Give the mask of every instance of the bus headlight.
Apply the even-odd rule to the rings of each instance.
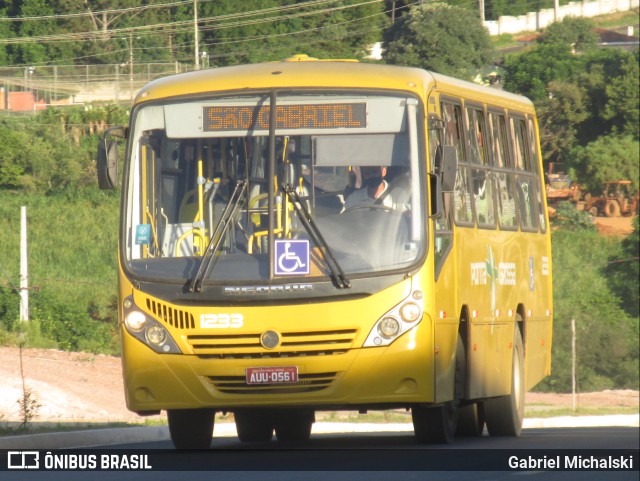
[[[400,324],[395,318],[387,316],[382,319],[378,324],[378,330],[381,336],[388,339],[392,338],[396,336],[400,330]]]
[[[400,309],[400,314],[403,320],[410,323],[414,322],[420,318],[422,313],[422,310],[418,304],[410,301],[403,304]]]
[[[125,323],[128,329],[132,331],[137,332],[141,331],[144,327],[146,323],[146,316],[140,311],[135,310],[128,313],[125,317]]]
[[[167,338],[166,332],[161,326],[157,325],[152,325],[146,330],[145,335],[146,340],[150,343],[158,346],[162,346],[165,342]]]
[[[422,318],[424,310],[423,293],[417,290],[411,293],[407,298],[380,317],[373,327],[363,345],[363,347],[373,347],[386,346],[390,344],[403,334],[418,324]]]
[[[165,326],[160,322],[147,315],[138,308],[133,301],[132,297],[127,297],[123,303],[124,311],[124,324],[126,331],[138,340],[153,350],[158,353],[176,354],[182,352]]]

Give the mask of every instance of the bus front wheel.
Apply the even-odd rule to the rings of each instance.
[[[215,415],[214,409],[204,409],[184,409],[168,410],[167,415],[171,439],[176,449],[209,449],[212,439]]]
[[[459,334],[457,341],[455,365],[454,392],[454,396],[453,400],[438,406],[433,407],[421,406],[414,406],[412,409],[412,418],[415,436],[419,443],[437,443],[441,444],[446,443],[452,443],[456,433],[459,416],[459,403],[464,393],[466,378],[466,354],[462,340]]]
[[[270,442],[273,436],[274,425],[271,413],[265,410],[255,409],[245,409],[234,412],[237,435],[241,442],[246,443],[257,443]]]
[[[519,328],[516,326],[514,337],[512,370],[511,393],[508,395],[486,400],[484,403],[484,413],[488,431],[491,436],[519,436],[521,431],[524,414],[524,401],[525,393],[524,370],[524,354],[522,338]]]
[[[455,436],[457,421],[457,409],[453,402],[448,402],[443,405],[435,407],[414,406],[412,409],[412,418],[416,440],[420,443],[437,444],[452,443]]]

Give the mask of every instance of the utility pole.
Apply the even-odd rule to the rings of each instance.
[[[133,47],[133,42],[132,29],[129,35],[129,72],[130,94],[130,99],[133,100],[133,71],[134,67],[133,62],[134,64]]]
[[[572,406],[574,413],[576,409],[576,338],[575,321],[573,318],[571,321],[571,340],[572,362]]]
[[[480,18],[483,23],[485,22],[485,4],[484,0],[479,0],[479,8]]]
[[[21,230],[20,253],[20,321],[29,321],[28,277],[27,231],[26,206],[21,206]]]
[[[197,0],[194,0],[194,28],[195,50],[195,70],[200,70],[199,55],[199,43],[198,20],[198,15]]]

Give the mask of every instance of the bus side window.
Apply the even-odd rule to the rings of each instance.
[[[533,172],[531,161],[531,152],[528,138],[526,125],[524,119],[516,118],[511,117],[511,123],[514,142],[515,164],[515,168],[518,170],[524,170],[529,172]]]
[[[456,223],[469,225],[474,223],[471,198],[472,192],[468,177],[469,173],[468,168],[459,164],[456,176],[456,182],[453,195],[454,199],[454,216]]]
[[[493,149],[493,165],[498,168],[507,168],[512,167],[512,164],[510,156],[506,122],[505,116],[502,113],[490,112],[489,116],[491,127],[491,141]]]
[[[456,105],[446,102],[442,102],[441,107],[445,127],[444,134],[444,145],[451,145],[456,147],[458,160],[466,160],[462,132],[463,125],[462,118],[462,113],[460,105]]]
[[[493,185],[491,179],[491,175],[489,169],[472,169],[474,200],[478,226],[489,228],[495,227],[495,217],[494,206]]]
[[[520,213],[521,226],[523,230],[532,231],[537,230],[536,207],[535,180],[528,176],[518,176],[517,184],[518,188],[518,202]]]
[[[487,133],[484,112],[482,109],[473,107],[466,107],[469,136],[468,134],[469,150],[470,155],[468,161],[474,163],[478,163],[482,165],[488,165],[490,160],[491,152],[486,141]]]
[[[513,183],[513,174],[505,172],[496,172],[495,177],[496,182],[498,219],[500,227],[504,229],[509,229],[513,230],[517,227],[516,206],[515,191]]]

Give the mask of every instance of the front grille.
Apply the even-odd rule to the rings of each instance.
[[[189,312],[180,310],[159,302],[149,299],[146,300],[147,307],[155,316],[158,319],[176,328],[183,329],[195,329],[195,323],[194,316]]]
[[[189,335],[187,340],[193,349],[194,354],[204,359],[252,359],[318,356],[329,356],[347,353],[352,347],[357,333],[357,329],[333,330],[301,332],[285,332],[281,333],[282,340],[279,346],[272,350],[265,349],[260,343],[261,333]]]
[[[222,393],[231,394],[292,394],[316,392],[328,388],[337,377],[338,373],[334,372],[329,372],[325,373],[300,374],[297,383],[289,383],[262,385],[248,385],[244,376],[208,376],[209,381],[214,388]]]

